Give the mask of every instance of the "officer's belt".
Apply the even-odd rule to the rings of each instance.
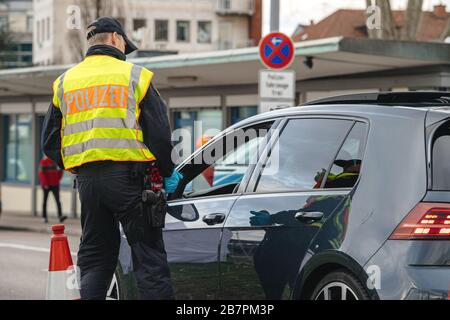
[[[85,164],[78,168],[78,176],[101,176],[109,173],[121,171],[127,172],[131,172],[132,169],[135,164],[134,162],[124,162],[106,161],[97,162],[89,163]]]

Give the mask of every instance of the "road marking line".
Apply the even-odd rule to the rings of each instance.
[[[50,253],[50,249],[46,248],[37,247],[24,245],[8,243],[1,243],[0,241],[0,247],[7,248],[23,250],[32,251],[37,252]],[[78,254],[75,252],[71,252],[72,257],[73,256],[75,256]]]

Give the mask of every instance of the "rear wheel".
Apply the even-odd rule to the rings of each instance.
[[[120,297],[121,290],[120,285],[118,279],[117,270],[116,273],[114,275],[111,283],[107,293],[107,300],[120,300],[121,296]]]
[[[138,291],[136,286],[136,282],[132,272],[128,273],[129,274],[124,274],[120,265],[120,263],[116,269],[116,270],[111,283],[107,292],[107,300],[138,300]]]
[[[311,297],[312,300],[370,300],[370,297],[367,291],[361,282],[353,275],[344,270],[338,270],[327,275],[318,283]]]

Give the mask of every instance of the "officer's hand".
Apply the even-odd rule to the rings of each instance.
[[[171,194],[175,192],[180,182],[183,178],[183,175],[177,171],[175,169],[171,177],[167,178],[164,178],[164,183],[165,191],[169,194]]]

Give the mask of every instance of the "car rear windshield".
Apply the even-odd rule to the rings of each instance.
[[[447,121],[442,125],[438,128],[433,137],[432,146],[432,164],[433,190],[442,191],[450,191],[450,121]]]

